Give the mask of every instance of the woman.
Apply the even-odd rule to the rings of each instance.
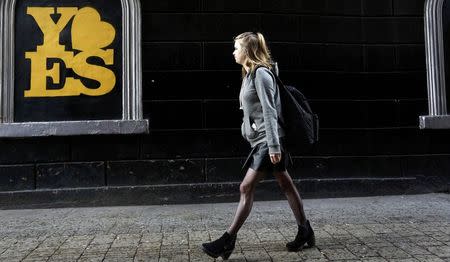
[[[210,256],[216,258],[220,256],[224,259],[228,259],[235,247],[236,235],[248,216],[252,207],[255,188],[258,182],[264,177],[265,173],[273,173],[286,196],[298,224],[298,232],[295,240],[286,244],[288,251],[299,251],[307,242],[310,247],[315,244],[314,232],[305,216],[301,199],[297,190],[286,169],[288,162],[289,156],[285,149],[283,138],[284,134],[282,127],[278,125],[278,118],[281,112],[280,97],[275,78],[272,72],[272,59],[264,38],[261,33],[246,32],[237,36],[234,40],[235,49],[233,53],[236,63],[242,65],[242,75],[243,79],[239,97],[240,105],[244,115],[241,129],[243,137],[249,142],[252,148],[243,168],[248,169],[240,187],[240,201],[233,222],[226,232],[217,240],[202,244],[203,251]]]

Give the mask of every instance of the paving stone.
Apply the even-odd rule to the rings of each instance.
[[[118,234],[112,243],[112,248],[126,247],[131,246],[137,246],[141,239],[141,235],[135,234]]]
[[[38,247],[38,248],[32,251],[28,256],[50,256],[55,253],[58,249],[57,247],[51,248],[44,248]]]
[[[271,241],[273,242],[262,242],[261,245],[267,252],[272,252],[272,251],[276,252],[281,251],[285,252],[287,250],[286,246],[286,242],[285,241],[281,241],[275,242]]]
[[[440,246],[443,245],[443,242],[437,240],[431,237],[427,236],[415,236],[413,237],[408,237],[409,240],[417,245],[424,247]]]
[[[439,230],[444,233],[446,234],[450,234],[450,227],[448,224],[447,226],[443,226],[439,227]]]
[[[315,247],[313,248],[305,248],[297,253],[302,260],[307,260],[307,261],[315,259],[319,260],[320,259],[325,259],[325,258],[324,254],[317,248]]]
[[[450,257],[450,246],[446,246],[448,245],[444,246],[436,246],[428,247],[428,251],[429,251],[434,254],[442,258],[446,257]]]
[[[424,233],[409,225],[405,225],[393,224],[395,225],[391,225],[391,227],[398,235],[403,236],[418,236],[425,235]]]
[[[41,243],[43,241],[36,238],[27,238],[20,240],[13,244],[11,244],[9,248],[13,250],[22,251],[24,252],[36,249]]]
[[[143,233],[141,238],[141,242],[151,242],[149,243],[156,242],[161,243],[163,238],[163,233],[159,233],[159,232],[157,233]]]
[[[57,250],[52,254],[55,255],[60,255],[64,254],[77,255],[79,256],[80,255],[84,252],[85,249],[81,247],[73,248],[68,248],[64,247],[66,248],[61,248]]]
[[[370,243],[372,242],[363,243],[365,244],[371,248],[375,250],[384,248],[388,247],[393,248],[395,248],[395,245],[392,243],[388,241],[384,241],[382,242],[376,242]]]
[[[285,262],[292,261],[299,261],[300,259],[297,253],[291,252],[274,251],[272,252],[268,252],[269,255],[273,262],[277,261]]]
[[[323,258],[320,258],[316,259],[309,259],[303,261],[314,262],[327,262],[330,260]]]
[[[0,254],[0,259],[2,259],[4,257],[16,257],[21,256],[23,257],[30,253],[29,251],[24,251],[9,249],[6,250]]]
[[[433,255],[415,255],[417,256],[413,256],[418,260],[420,261],[435,262],[441,262],[445,261],[437,256]]]
[[[375,257],[380,255],[374,250],[368,246],[364,244],[347,244],[346,247],[346,249],[350,251],[351,253],[360,258]]]
[[[285,237],[277,230],[273,230],[268,229],[264,230],[261,230],[256,232],[259,241],[264,242],[272,242],[285,241]]]
[[[227,261],[238,262],[246,262],[247,260],[243,253],[239,252],[233,252]],[[218,258],[214,261],[225,261],[221,258]],[[209,261],[210,257],[208,257],[203,261],[208,261]],[[251,261],[256,261],[254,260],[248,260]],[[199,260],[202,262],[203,260]]]
[[[136,256],[134,257],[133,261],[136,262],[158,262],[159,260],[159,255],[157,254],[148,254],[150,255]]]
[[[297,230],[293,228],[291,229],[286,228],[282,227],[284,228],[279,228],[279,232],[287,239],[294,239],[297,233]],[[323,230],[322,230],[319,232],[318,233],[316,229],[314,229],[316,233],[316,237],[331,237],[331,235],[329,235],[329,233]]]
[[[396,247],[381,247],[375,250],[383,257],[390,260],[392,259],[401,258],[408,258],[412,257],[411,255],[400,249]]]
[[[363,225],[349,225],[347,224],[342,226],[344,229],[352,235],[356,237],[375,237],[376,235],[376,233]]]
[[[248,242],[244,243],[240,242],[238,244],[242,252],[249,251],[249,252],[253,251],[257,251],[264,250],[265,246],[265,244],[264,243],[256,242],[252,243]]]
[[[344,235],[350,236],[349,232],[344,229],[342,225],[331,225],[330,224],[322,226],[322,229],[329,233],[330,235],[334,237],[337,235]]]
[[[304,203],[307,216],[312,222],[316,237],[316,247],[304,249],[298,252],[287,252],[285,245],[287,241],[293,240],[297,232],[290,209],[286,201],[255,202],[252,213],[238,234],[236,247],[229,261],[375,261],[450,261],[450,195],[444,194],[421,195],[334,199],[306,199]],[[3,225],[8,225],[0,228],[0,261],[77,261],[182,261],[221,261],[221,258],[214,260],[202,252],[200,244],[221,237],[235,214],[236,203],[222,203],[220,204],[157,206],[112,207],[21,210],[0,210]]]
[[[171,261],[189,261],[189,254],[188,252],[170,253],[165,253],[161,252],[159,260],[160,262],[162,261],[166,262]]]
[[[86,248],[83,253],[85,254],[88,253],[106,253],[110,247],[110,243],[109,245],[107,242],[104,244],[96,244],[92,245],[92,244],[87,247]]]
[[[432,254],[424,248],[417,245],[413,243],[403,242],[397,242],[399,243],[395,243],[395,245],[407,253],[413,255],[427,255]]]
[[[189,243],[198,244],[204,243],[207,238],[209,237],[207,232],[205,231],[190,231],[188,235]]]
[[[210,261],[214,261],[214,259],[208,256],[199,249],[194,251],[189,252],[189,261],[193,262],[193,261],[197,262],[201,262],[206,261],[206,262]],[[233,253],[230,258],[230,260],[235,261]]]
[[[49,259],[49,257],[29,257],[31,258],[26,258],[20,261],[25,262],[37,262],[48,261]]]
[[[45,239],[39,246],[41,248],[56,248],[62,245],[68,238],[67,236],[57,236],[55,237],[50,237]]]
[[[103,262],[133,262],[134,260],[134,258],[132,257],[105,257],[103,260]]]
[[[180,245],[188,245],[188,236],[187,234],[173,233],[169,233],[164,235],[162,244],[163,246]]]
[[[83,249],[87,247],[92,240],[93,238],[93,236],[73,236],[69,238],[60,246],[60,248],[65,249]]]
[[[390,262],[392,261],[393,262],[418,262],[418,260],[414,258],[399,258],[395,259],[389,259]]]
[[[106,256],[115,257],[119,256],[132,257],[135,255],[137,248],[138,247],[133,246],[129,246],[127,247],[112,247],[107,251]]]
[[[161,243],[157,242],[149,242],[145,241],[140,243],[138,248],[142,249],[153,250],[160,250],[162,246],[161,247]]]
[[[338,243],[342,246],[343,245],[351,244],[355,244],[362,243],[362,241],[358,237],[351,235],[343,235],[341,236],[337,236],[333,238],[334,243]]]
[[[341,248],[342,246],[342,244],[337,239],[333,238],[329,239],[327,238],[325,239],[316,239],[316,246],[320,249],[326,249]]]
[[[19,257],[0,257],[0,261],[15,262],[23,261],[23,257],[21,256]]]
[[[335,249],[324,249],[320,251],[325,255],[325,257],[331,260],[353,260],[358,258],[346,249],[342,248],[337,248]]]
[[[312,230],[314,230],[316,239],[328,238],[332,238],[331,234],[324,230],[321,229],[323,228],[319,228],[315,229]],[[294,236],[295,236],[296,232],[292,232],[291,230],[291,235]]]
[[[378,224],[366,224],[365,227],[373,232],[377,234],[389,234],[395,232],[390,228],[388,227],[384,224],[380,224],[376,223]]]
[[[370,257],[368,258],[362,258],[361,261],[364,262],[384,262],[389,261],[381,257]]]
[[[415,228],[425,233],[427,233],[427,232],[431,234],[433,232],[443,232],[440,230],[442,226],[443,227],[441,223],[431,222],[423,221],[420,223],[416,223],[412,225]]]
[[[97,253],[84,253],[79,257],[82,258],[96,258],[100,257],[104,258],[106,254],[106,252],[99,252]]]
[[[100,234],[96,234],[95,236],[90,243],[90,245],[98,245],[111,244],[114,240],[116,237],[117,236],[112,234],[104,235]]]
[[[79,255],[61,254],[59,255],[54,255],[50,257],[48,261],[68,261],[66,262],[73,261],[77,261],[79,259],[80,255]]]
[[[438,241],[445,243],[450,243],[450,234],[444,233],[439,231],[437,232],[430,232],[427,234]]]
[[[105,256],[100,255],[98,256],[82,256],[76,261],[79,262],[99,262],[103,261],[104,257]]]
[[[260,250],[244,251],[242,252],[247,262],[248,261],[271,261],[271,259],[267,252],[262,248]]]

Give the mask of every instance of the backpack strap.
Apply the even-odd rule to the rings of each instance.
[[[262,65],[257,65],[253,71],[250,76],[252,80],[254,80],[256,76],[256,70],[262,67],[268,69],[274,78],[275,82],[280,90],[280,88],[284,88],[284,85],[280,78],[279,79],[278,72],[278,67],[276,62],[274,66],[272,69],[270,69]]]
[[[257,65],[251,73],[250,77],[251,77],[252,80],[254,80],[256,76],[256,72],[259,68],[264,67],[262,68],[266,68],[270,70],[270,69],[262,65]]]
[[[256,65],[256,66],[252,73],[251,74],[251,79],[254,80],[256,76],[256,73],[257,69],[261,68],[265,68],[269,70],[272,74],[277,82],[278,82],[278,72],[277,74],[278,70],[276,62],[274,66],[272,69],[270,69],[267,67],[263,65]]]

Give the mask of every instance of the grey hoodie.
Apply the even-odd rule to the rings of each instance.
[[[250,144],[253,147],[262,142],[267,142],[269,153],[281,153],[279,138],[284,136],[284,131],[278,124],[278,117],[281,112],[280,94],[276,84],[276,81],[271,71],[264,67],[260,67],[255,71],[254,80],[249,72],[243,80],[239,97],[241,108],[243,111],[243,122],[241,126],[242,135]]]

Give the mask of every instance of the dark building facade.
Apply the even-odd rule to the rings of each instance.
[[[142,1],[142,50],[144,118],[149,119],[150,133],[142,135],[114,135],[0,139],[0,200],[2,206],[57,205],[147,204],[235,200],[239,196],[238,185],[243,176],[241,166],[250,148],[240,135],[241,113],[239,109],[240,68],[233,60],[233,37],[244,31],[259,31],[266,35],[272,53],[280,68],[280,77],[287,83],[298,87],[307,97],[320,119],[320,142],[309,151],[294,154],[294,165],[291,174],[305,196],[314,197],[435,192],[448,190],[450,162],[450,133],[446,130],[419,130],[418,116],[428,114],[424,38],[424,0],[250,0],[244,1],[224,0]],[[259,199],[281,197],[269,175],[260,186]]]

